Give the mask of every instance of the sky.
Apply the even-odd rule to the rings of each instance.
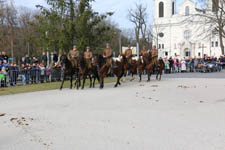
[[[107,12],[115,12],[113,16],[111,17],[110,18],[111,21],[117,24],[122,29],[132,28],[135,26],[129,21],[128,16],[128,10],[134,8],[136,3],[141,3],[147,6],[147,11],[149,16],[148,19],[148,23],[150,23],[153,21],[154,1],[155,0],[96,0],[93,4],[93,9],[98,12],[102,13]],[[36,5],[40,4],[45,6],[46,4],[45,0],[14,0],[15,4],[17,7],[24,6],[32,9],[36,9],[35,5]],[[177,4],[181,3],[184,0],[177,0]]]

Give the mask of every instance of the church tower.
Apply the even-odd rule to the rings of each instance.
[[[155,7],[154,14],[154,18],[156,19],[169,18],[176,14],[176,0],[154,0],[154,6],[155,4],[154,9]]]

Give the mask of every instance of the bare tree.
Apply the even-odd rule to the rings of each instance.
[[[204,34],[205,36],[204,38],[214,35],[218,35],[219,36],[221,52],[223,56],[225,54],[224,47],[223,39],[225,38],[225,29],[224,31],[225,23],[225,0],[212,0],[212,2],[208,4],[210,4],[210,6],[204,6],[204,8],[198,9],[196,9],[200,12],[197,14],[192,15],[185,21],[193,22],[194,19],[192,18],[199,17],[203,19],[201,21],[203,22],[204,26],[206,29],[201,33],[199,34]],[[205,4],[205,0],[197,0],[202,3],[203,1]],[[202,26],[201,27],[202,29]]]
[[[128,10],[129,14],[128,13],[129,21],[132,22],[135,26],[135,34],[137,43],[141,42],[140,41],[140,38],[146,40],[147,22],[147,15],[148,17],[147,11],[147,7],[142,4],[137,4],[136,2],[135,9],[130,9]]]

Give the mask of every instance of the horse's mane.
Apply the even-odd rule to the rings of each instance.
[[[105,63],[105,61],[102,55],[98,55],[98,63],[100,69]]]
[[[86,66],[86,62],[84,57],[82,56],[80,57],[79,58],[80,66],[81,68],[85,68]]]
[[[65,55],[62,55],[60,59],[62,60],[60,61],[66,65],[64,66],[72,66],[72,64],[70,60],[68,59],[67,55],[63,54]]]

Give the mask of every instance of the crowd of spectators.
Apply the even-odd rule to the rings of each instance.
[[[19,64],[17,64],[9,59],[5,52],[0,52],[0,87],[14,86],[19,84],[16,82],[20,81],[19,83],[23,85],[28,84],[32,84],[48,82],[53,82],[61,79],[61,67],[59,61],[59,57],[61,56],[54,53],[52,59],[51,57],[51,62],[48,66],[48,60],[47,56],[45,52],[44,51],[39,59],[35,57],[30,57],[27,55],[21,58]]]
[[[203,70],[206,68],[210,66],[213,66],[215,71],[221,71],[225,66],[225,56],[221,56],[220,58],[213,57],[209,57],[205,55],[204,58],[200,58],[194,57],[196,58],[189,57],[181,59],[175,58],[170,57],[169,59],[165,58],[164,60],[165,64],[165,73],[172,73],[189,72],[203,72],[208,70]]]

